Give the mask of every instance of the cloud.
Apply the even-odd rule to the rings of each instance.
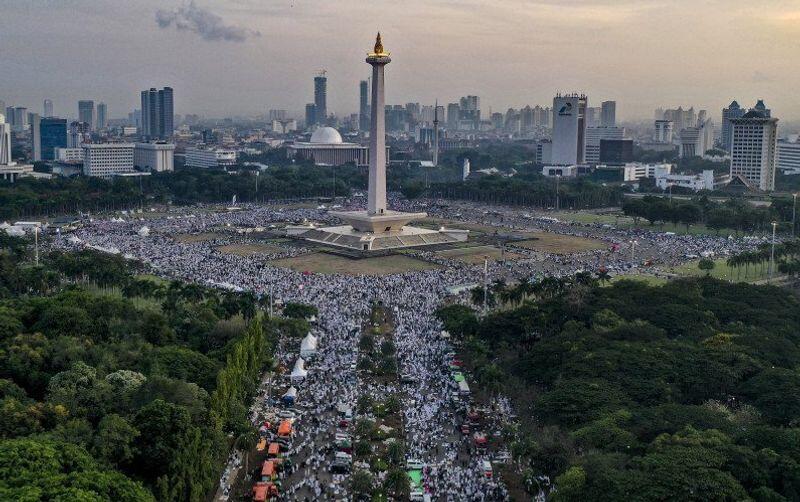
[[[242,42],[251,37],[261,36],[260,32],[236,25],[229,25],[219,16],[199,6],[192,0],[187,4],[175,10],[166,10],[160,9],[156,11],[156,22],[160,28],[166,29],[174,25],[176,29],[189,31],[199,34],[204,40],[213,41],[225,41]]]

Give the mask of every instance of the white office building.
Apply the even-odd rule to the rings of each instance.
[[[586,130],[586,143],[585,162],[589,164],[597,164],[600,160],[600,145],[601,140],[624,140],[625,132],[625,127],[617,127],[601,126],[599,127],[588,127]]]
[[[580,97],[576,94],[563,96],[557,95],[553,101],[553,133],[551,163],[561,165],[574,165],[583,161],[584,153],[583,142],[585,131],[585,120],[580,115],[580,108],[586,106],[586,99]]]
[[[656,178],[659,176],[667,175],[671,173],[673,165],[668,163],[642,163],[636,162],[634,163],[626,163],[623,168],[623,180],[626,182],[633,182],[638,181],[644,178]]]
[[[174,159],[175,145],[167,142],[157,142],[153,143],[136,143],[134,151],[134,167],[143,171],[159,172],[174,171]]]
[[[554,166],[544,166],[542,170],[542,174],[547,177],[556,177],[573,178],[577,176],[578,172],[578,165],[556,165]]]
[[[237,158],[237,154],[235,150],[231,150],[216,148],[207,148],[206,147],[191,147],[186,149],[185,158],[185,167],[206,168],[230,167],[236,165]]]
[[[730,171],[731,177],[741,177],[751,188],[766,191],[774,191],[777,153],[777,118],[766,117],[764,113],[757,110],[751,110],[740,118],[731,118],[732,134],[731,160]]]
[[[103,143],[101,144],[83,144],[84,158],[83,174],[87,176],[94,176],[104,178],[109,178],[119,174],[134,172],[134,151],[135,145],[132,143]]]
[[[777,168],[781,170],[785,174],[800,174],[800,139],[796,134],[786,139],[779,140],[777,144],[778,155]]]
[[[713,123],[710,119],[706,119],[695,127],[686,128],[680,131],[680,156],[683,158],[698,156],[702,157],[706,151],[712,149],[714,144],[714,127]]]
[[[715,178],[713,170],[705,170],[700,174],[693,174],[685,175],[664,173],[666,174],[660,174],[655,177],[657,187],[663,190],[666,190],[671,187],[681,187],[691,189],[692,191],[709,190],[714,190],[715,186]]]

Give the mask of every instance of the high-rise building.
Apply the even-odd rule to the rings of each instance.
[[[784,174],[800,174],[800,140],[796,134],[786,139],[779,140],[777,144],[778,153],[777,168],[784,172]]]
[[[13,119],[11,122],[12,126],[12,131],[16,132],[20,132],[29,129],[28,114],[27,108],[23,107],[13,107],[11,115]]]
[[[765,104],[763,100],[759,99],[753,109],[762,113],[765,117],[770,118],[771,116],[771,110],[767,108],[766,108]]]
[[[669,120],[660,120],[655,120],[655,132],[653,140],[657,143],[661,143],[668,144],[672,143],[673,137],[673,131],[674,123]]]
[[[45,99],[43,103],[43,116],[44,118],[48,118],[53,117],[53,104],[51,100],[49,99]]]
[[[480,100],[479,96],[470,95],[460,98],[458,106],[459,106],[458,119],[458,129],[467,130],[478,130],[480,127],[481,114],[480,107]]]
[[[583,160],[582,142],[583,134],[579,130],[585,122],[579,108],[586,105],[586,100],[581,104],[582,98],[576,94],[567,95],[563,96],[559,94],[553,99],[553,137],[551,163],[558,165],[575,165]],[[581,148],[581,155],[577,154]]]
[[[600,161],[600,146],[602,140],[620,140],[624,139],[625,133],[625,128],[621,127],[599,127],[587,127],[586,133],[585,163],[595,164]]]
[[[163,139],[167,139],[171,138],[174,132],[174,102],[173,89],[170,87],[165,87],[160,90],[153,88],[141,92],[142,128],[142,135],[145,140]]]
[[[0,112],[0,166],[11,164],[11,124],[7,123],[4,115]]]
[[[78,121],[88,124],[90,130],[94,130],[96,125],[95,109],[94,100],[82,100],[78,102]]]
[[[680,133],[679,153],[682,158],[698,156],[703,156],[706,151],[713,148],[714,134],[714,125],[710,118],[698,123],[697,127],[691,127],[683,129]]]
[[[107,126],[107,105],[101,101],[97,106],[97,129],[105,129]]]
[[[731,158],[730,171],[731,176],[740,176],[753,188],[765,191],[774,191],[777,150],[777,118],[766,117],[763,111],[752,109],[739,118],[731,118],[732,136]]]
[[[458,103],[449,103],[447,106],[447,129],[454,131],[458,129],[460,109]]]
[[[586,138],[585,139],[586,131],[586,111],[588,107],[588,99],[586,95],[581,94],[578,103],[578,133],[577,156],[577,162],[580,164],[585,162]]]
[[[723,108],[722,113],[721,144],[726,151],[730,152],[732,144],[732,125],[731,120],[742,117],[745,113],[747,111],[743,108],[734,100],[727,108]]]
[[[315,125],[316,117],[316,107],[314,103],[308,103],[305,107],[305,121],[306,129],[310,129]]]
[[[276,120],[283,121],[287,119],[287,111],[284,109],[270,109],[268,113],[268,122],[272,122]]]
[[[606,127],[616,127],[616,101],[604,101],[601,105],[601,126]]]
[[[359,129],[361,132],[365,132],[369,130],[369,88],[367,79],[359,82]]]
[[[55,160],[56,153],[56,148],[67,148],[67,123],[66,119],[50,117],[46,117],[41,119],[39,128],[40,132],[41,150],[41,160],[45,161],[50,160]]]
[[[82,122],[75,121],[70,124],[67,140],[67,148],[81,148],[84,143],[88,143],[91,140],[89,124]]]
[[[327,78],[324,71],[314,78],[314,93],[315,115],[315,123],[318,124],[323,125],[327,123]]]
[[[40,123],[41,119],[38,113],[29,113],[30,134],[31,146],[31,161],[38,162],[42,160]]]

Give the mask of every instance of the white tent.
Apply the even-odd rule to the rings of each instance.
[[[142,226],[138,232],[138,235],[142,237],[146,237],[149,236],[150,232],[150,231],[149,227],[145,226]]]
[[[67,237],[67,241],[73,244],[78,244],[83,242],[81,239],[74,235],[69,235],[71,236]]]
[[[292,382],[299,382],[303,381],[306,376],[307,376],[308,372],[304,367],[304,361],[302,357],[297,359],[297,360],[293,369],[290,377]]]
[[[317,346],[317,338],[310,333],[308,333],[306,337],[302,340],[300,350],[300,354],[302,358],[308,358],[312,357],[316,354]]]
[[[25,231],[22,227],[18,226],[10,226],[6,228],[5,227],[5,232],[10,236],[16,237],[20,237],[25,235]]]
[[[11,225],[7,222],[2,222],[4,223],[0,224],[0,229],[6,229],[10,227]]]

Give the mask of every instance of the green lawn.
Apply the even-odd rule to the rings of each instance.
[[[713,277],[734,282],[753,282],[769,278],[768,268],[765,264],[763,271],[760,265],[748,267],[747,272],[743,266],[738,272],[736,268],[728,267],[726,258],[714,260],[715,266],[710,275]],[[667,270],[680,276],[698,276],[705,275],[705,272],[700,270],[698,266],[699,259],[674,268]]]
[[[651,225],[644,219],[640,219],[636,225],[634,219],[625,215],[621,212],[597,214],[591,212],[581,211],[562,211],[560,212],[549,213],[545,216],[555,217],[561,221],[589,224],[608,224],[622,229],[638,227],[644,229],[648,229],[661,232],[671,232],[681,235],[717,235],[721,236],[736,235],[736,229],[724,229],[716,230],[710,229],[703,224],[692,225],[687,229],[685,225],[670,223]]]
[[[624,280],[628,280],[644,282],[650,286],[659,286],[665,284],[668,280],[664,278],[646,274],[630,274],[628,275],[618,275],[613,277],[606,285],[610,285],[616,282]]]

